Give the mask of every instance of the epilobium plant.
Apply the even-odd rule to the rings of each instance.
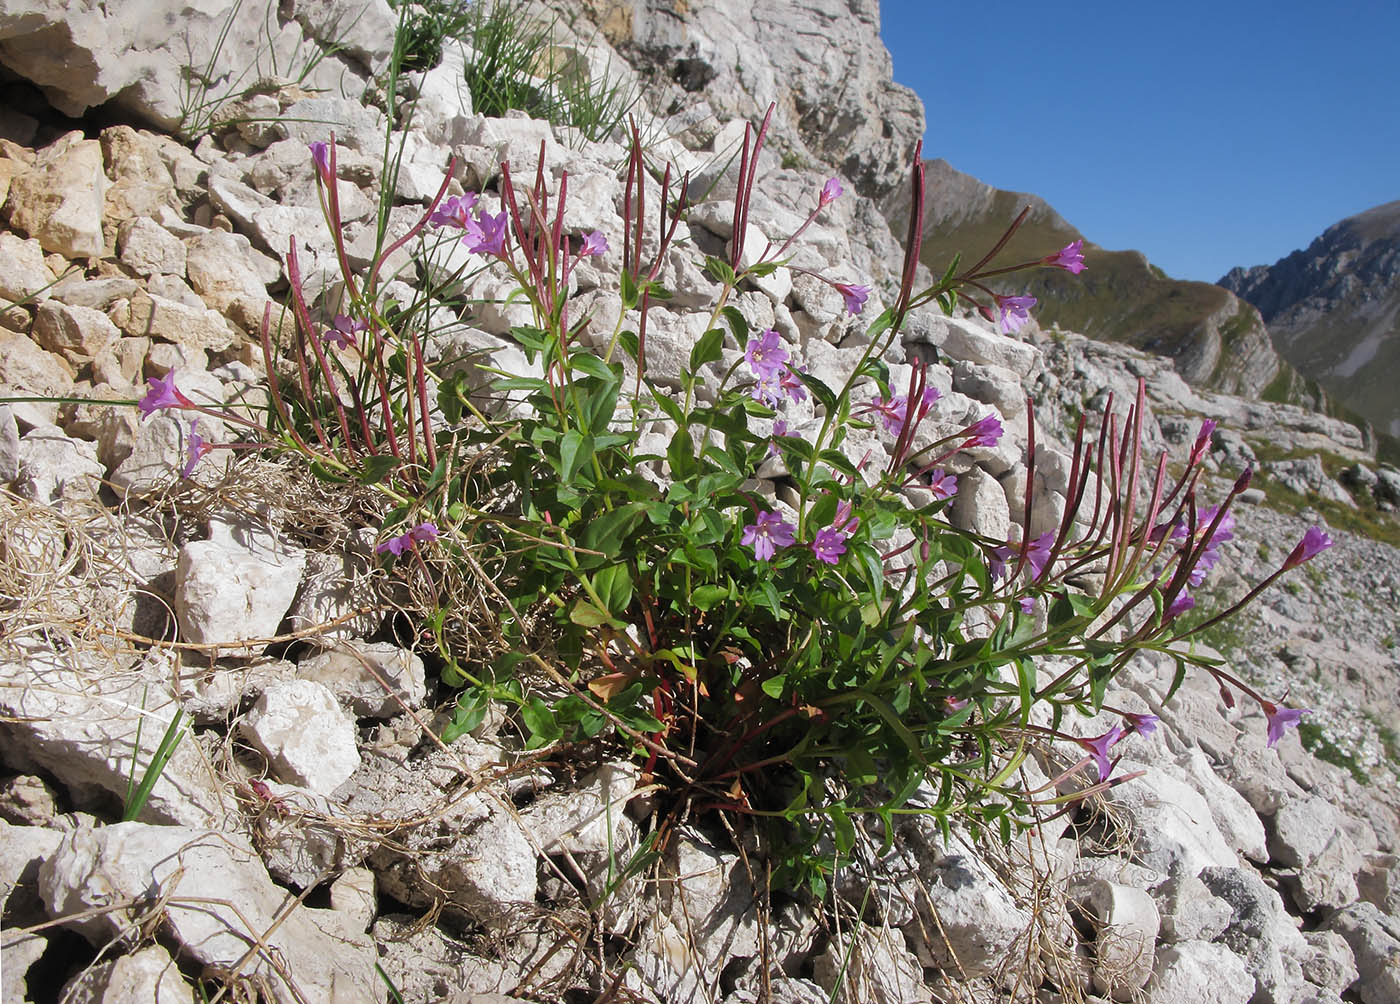
[[[1079,241],[1042,260],[993,267],[1021,220],[971,269],[954,262],[931,287],[915,289],[923,216],[923,172],[916,149],[905,262],[895,302],[870,320],[861,357],[834,383],[806,371],[778,330],[754,331],[732,302],[738,290],[783,268],[801,235],[843,192],[835,178],[813,194],[809,216],[783,244],[746,248],[749,206],[768,120],[742,146],[728,255],[706,260],[715,300],[680,372],[655,374],[648,353],[649,311],[666,294],[668,252],[687,209],[688,180],[661,175],[659,205],[646,212],[647,170],[635,128],[625,176],[622,246],[566,227],[569,175],[550,184],[541,154],[528,187],[503,163],[498,193],[439,194],[410,233],[380,254],[363,277],[351,270],[341,244],[334,140],[311,148],[347,294],[327,325],[303,298],[294,242],[287,253],[295,338],[274,346],[269,319],[262,334],[274,403],[256,441],[303,454],[320,474],[376,486],[392,503],[377,551],[412,575],[434,575],[425,557],[474,570],[496,613],[485,631],[462,625],[467,614],[444,605],[426,617],[460,697],[449,737],[476,725],[491,699],[510,703],[529,747],[602,736],[632,748],[675,812],[713,810],[779,822],[779,872],[821,886],[830,855],[852,848],[854,812],[923,812],[995,827],[1008,836],[1034,799],[1012,780],[1031,746],[1069,751],[1061,770],[1112,784],[1112,749],[1125,734],[1150,734],[1156,718],[1132,713],[1093,739],[1069,734],[1064,716],[1103,710],[1108,684],[1135,652],[1152,649],[1200,666],[1265,709],[1271,743],[1303,712],[1277,706],[1185,646],[1177,618],[1220,557],[1248,471],[1222,500],[1197,500],[1207,427],[1181,473],[1142,456],[1143,386],[1122,417],[1107,408],[1095,434],[1079,419],[1063,520],[1034,539],[991,540],[952,527],[945,516],[971,452],[997,448],[1006,431],[995,413],[955,425],[937,420],[938,391],[920,363],[894,386],[888,359],[909,312],[934,303],[951,313],[962,297],[1009,330],[1026,320],[1033,299],[991,294],[984,281],[1023,268],[1085,269]],[[531,318],[510,333],[537,370],[495,380],[504,408],[479,408],[479,373],[438,371],[426,361],[428,295],[408,306],[384,300],[379,273],[391,252],[413,239],[427,255],[435,244],[460,242],[473,263],[511,279]],[[582,259],[620,260],[620,317],[576,316],[568,280]],[[851,316],[865,310],[872,287],[837,269],[810,273],[840,294]],[[141,409],[196,408],[169,381],[155,382]],[[1247,598],[1330,543],[1312,530],[1281,568]],[[450,640],[470,630],[491,637],[489,657],[460,658]],[[1023,526],[1029,526],[1037,455],[1034,424],[1029,426]],[[857,435],[881,439],[882,463],[853,445]],[[1050,655],[1063,670],[1047,680],[1038,669]],[[291,379],[276,378],[287,356]]]

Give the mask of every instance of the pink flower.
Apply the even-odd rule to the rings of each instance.
[[[1188,460],[1188,465],[1193,465],[1205,454],[1211,442],[1212,435],[1217,425],[1216,420],[1204,419]]]
[[[1128,724],[1129,730],[1145,737],[1150,736],[1158,728],[1159,717],[1151,714],[1126,712],[1124,716]]]
[[[405,533],[389,539],[377,545],[375,549],[376,553],[391,553],[396,556],[402,555],[404,551],[413,549],[415,543],[426,543],[437,539],[439,533],[434,523],[430,522],[424,522],[415,526]]]
[[[190,429],[187,440],[187,461],[181,472],[181,477],[188,480],[200,459],[210,452],[214,447],[208,443],[195,431],[197,420],[191,420]]]
[[[607,239],[600,231],[594,230],[585,236],[579,252],[579,257],[594,256],[601,256],[609,250]]]
[[[1109,749],[1124,736],[1124,732],[1120,726],[1115,725],[1107,732],[1091,739],[1075,738],[1076,742],[1093,756],[1098,772],[1098,778],[1100,782],[1107,780],[1112,768],[1108,755]]]
[[[833,286],[843,297],[846,308],[851,315],[860,314],[872,288],[868,285],[857,285],[838,282],[833,282]]]
[[[832,526],[818,530],[810,546],[812,551],[819,561],[830,564],[837,564],[840,558],[846,551],[846,535],[840,530]]]
[[[1018,605],[1023,614],[1029,615],[1034,612],[1035,605],[1035,601],[1033,597],[1027,596],[1022,598],[1018,601]]]
[[[823,208],[833,202],[844,194],[843,188],[837,177],[831,177],[824,185],[819,196],[819,208]]]
[[[1183,588],[1168,606],[1164,612],[1164,620],[1170,620],[1195,606],[1194,598]]]
[[[1026,560],[1033,581],[1039,578],[1050,558],[1056,533],[1052,530],[1043,533],[1032,542],[1027,549]],[[1005,568],[1019,553],[1019,543],[1009,542],[991,550],[990,571],[993,579],[1000,579],[1005,573]]]
[[[478,201],[475,193],[468,192],[458,196],[451,196],[444,199],[432,213],[428,219],[431,224],[437,226],[449,226],[464,230],[469,221],[468,213]]]
[[[962,445],[963,449],[982,447],[995,447],[1005,431],[995,413],[984,417],[965,429],[964,433],[969,437]]]
[[[502,256],[506,232],[507,214],[503,212],[495,216],[481,210],[475,220],[468,219],[465,224],[462,242],[473,253]]]
[[[326,343],[342,349],[347,348],[357,340],[357,336],[368,328],[367,322],[361,319],[355,320],[344,314],[336,314],[333,319],[333,327],[324,333],[323,338]]]
[[[998,324],[1006,332],[1013,332],[1017,330],[1030,320],[1029,310],[1038,302],[1034,296],[1006,296],[996,295],[996,301],[998,312]]]
[[[795,528],[778,513],[774,512],[758,513],[755,523],[744,527],[741,544],[753,547],[755,559],[766,561],[771,559],[779,548],[787,547],[793,544],[795,539]]]
[[[956,476],[947,473],[941,469],[935,469],[930,474],[930,482],[928,486],[935,499],[943,500],[951,498],[956,494],[958,480]]]
[[[1086,267],[1083,262],[1083,239],[1078,239],[1064,247],[1054,254],[1041,260],[1044,264],[1065,269],[1073,274],[1077,274],[1084,271]]]
[[[174,408],[182,409],[196,407],[175,385],[175,375],[173,369],[162,378],[148,378],[150,391],[137,403],[143,417],[148,417],[158,410]]]
[[[746,346],[745,357],[751,369],[760,381],[770,378],[779,379],[783,368],[789,359],[789,354],[782,346],[781,339],[776,330],[770,328],[757,337],[750,339]]]
[[[767,450],[767,457],[776,457],[779,453],[778,439],[789,435],[789,430],[786,420],[779,418],[774,421],[772,432],[772,437],[769,442]]]
[[[1260,701],[1266,715],[1268,724],[1268,736],[1267,745],[1272,748],[1280,741],[1288,728],[1298,726],[1303,715],[1313,713],[1311,709],[1292,709],[1278,706],[1268,701]]]
[[[1301,565],[1332,545],[1332,541],[1325,531],[1320,527],[1315,526],[1309,528],[1290,554],[1283,565],[1284,569],[1290,569]]]
[[[807,393],[805,386],[798,377],[796,372],[789,367],[784,367],[781,371],[779,377],[779,389],[793,401],[800,402],[806,399]]]
[[[331,179],[330,150],[330,144],[322,141],[316,141],[309,144],[309,148],[314,165],[320,178],[329,185]]]

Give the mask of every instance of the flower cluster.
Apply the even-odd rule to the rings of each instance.
[[[886,432],[893,436],[898,436],[907,423],[911,421],[916,425],[924,418],[934,403],[940,399],[941,394],[936,387],[926,387],[920,396],[919,406],[913,416],[910,415],[909,403],[905,395],[893,395],[887,400],[881,397],[874,398],[866,405],[861,414],[877,414]]]
[[[752,547],[756,560],[770,561],[779,550],[793,545],[796,541],[796,527],[777,512],[765,512],[755,515],[755,522],[744,527],[741,539],[741,545]],[[835,565],[846,552],[846,542],[859,526],[860,520],[855,516],[850,502],[842,501],[838,505],[831,524],[816,531],[809,546],[816,559],[824,563]]]
[[[399,557],[407,550],[412,550],[415,544],[429,542],[437,539],[439,532],[435,524],[431,522],[423,522],[416,525],[406,532],[378,544],[375,549],[376,553],[389,553]]]
[[[808,394],[798,375],[788,364],[791,357],[782,344],[780,335],[773,329],[768,329],[759,336],[749,340],[746,347],[745,358],[756,380],[750,390],[752,397],[771,407],[776,407],[785,396],[795,401],[803,401]]]
[[[461,242],[470,252],[487,256],[504,257],[508,215],[505,211],[494,215],[486,212],[484,208],[478,208],[474,217],[469,212],[477,205],[478,195],[469,192],[462,195],[445,198],[429,216],[429,223],[441,228],[457,229],[463,231]]]

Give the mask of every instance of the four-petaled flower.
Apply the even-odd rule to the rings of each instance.
[[[810,546],[813,553],[819,561],[830,564],[836,564],[846,550],[846,534],[833,526],[818,530]]]
[[[776,330],[769,328],[757,337],[749,339],[746,348],[745,357],[754,374],[762,381],[766,379],[778,380],[789,358],[789,354],[782,346],[780,337]]]
[[[772,432],[772,437],[769,442],[767,450],[767,457],[776,457],[779,453],[778,439],[789,435],[789,428],[787,423],[783,418],[779,418],[774,421]]]
[[[994,413],[984,417],[965,429],[964,432],[968,437],[962,445],[963,449],[979,447],[992,447],[996,446],[1004,432],[1002,425]]]
[[[1030,596],[1025,596],[1018,600],[1018,605],[1023,614],[1029,615],[1033,613],[1035,608],[1035,599]]]
[[[1280,741],[1288,728],[1298,726],[1303,715],[1313,713],[1310,709],[1295,709],[1280,707],[1269,701],[1261,700],[1261,704],[1267,718],[1267,745],[1272,748]]]
[[[585,236],[579,252],[579,257],[596,256],[601,256],[610,249],[605,235],[601,231],[595,230]]]
[[[150,390],[137,404],[144,418],[159,410],[173,408],[191,408],[196,406],[175,385],[175,375],[173,369],[162,378],[148,378]]]
[[[507,215],[504,211],[494,216],[481,210],[475,220],[468,219],[464,225],[464,234],[462,242],[470,252],[498,256],[502,255],[506,233]]]
[[[358,335],[366,330],[368,325],[364,319],[352,319],[344,314],[336,314],[333,319],[332,327],[325,332],[323,338],[325,342],[338,348],[344,349],[355,343]]]
[[[1042,259],[1043,264],[1062,268],[1074,274],[1084,271],[1086,267],[1083,262],[1083,239],[1078,239],[1064,247],[1054,254]]]
[[[468,192],[461,195],[444,198],[428,219],[433,226],[448,226],[464,229],[469,221],[468,213],[476,204],[478,196],[474,193]]]
[[[439,531],[433,522],[423,522],[416,525],[403,534],[393,537],[377,545],[375,549],[376,553],[390,553],[396,556],[402,555],[404,551],[413,549],[415,543],[426,543],[437,539]]]
[[[844,192],[842,185],[836,177],[832,177],[826,181],[819,196],[819,208],[825,207],[840,197]]]
[[[1055,538],[1055,531],[1049,529],[1032,541],[1026,551],[1026,559],[1033,581],[1039,579],[1050,558]],[[1019,552],[1019,544],[1009,542],[992,549],[989,565],[990,574],[993,579],[1000,579],[1006,572],[1006,566]]]
[[[1131,731],[1145,737],[1149,736],[1156,731],[1159,721],[1158,716],[1145,713],[1124,712],[1124,716]]]
[[[930,474],[930,481],[928,486],[935,499],[942,500],[951,498],[956,494],[958,481],[957,477],[940,469],[934,469]]]
[[[779,375],[779,389],[794,401],[800,402],[806,399],[807,393],[805,386],[792,368],[784,366]]]
[[[845,302],[845,307],[851,315],[860,314],[871,291],[871,286],[832,282],[833,287],[842,295]]]
[[[331,167],[330,162],[330,144],[323,141],[314,141],[309,144],[309,148],[313,162],[318,174],[322,180],[329,184]]]
[[[1099,782],[1106,781],[1112,769],[1112,765],[1108,758],[1108,750],[1123,737],[1124,733],[1120,726],[1115,725],[1102,735],[1090,739],[1080,738],[1074,739],[1079,745],[1090,752],[1095,762],[1097,769]]]
[[[744,527],[741,543],[746,546],[752,546],[756,560],[770,560],[779,548],[787,547],[793,544],[795,539],[795,528],[778,513],[774,512],[757,513],[755,523]]]
[[[190,477],[199,460],[213,449],[213,445],[206,442],[196,431],[197,420],[191,420],[189,433],[187,439],[187,460],[181,472],[181,477],[186,479]]]
[[[1006,332],[1013,332],[1017,330],[1030,320],[1029,310],[1038,302],[1034,296],[1008,296],[996,295],[996,300],[998,316],[998,325]]]
[[[1285,569],[1290,569],[1302,564],[1331,546],[1333,542],[1324,530],[1320,527],[1315,526],[1309,528],[1283,564]]]
[[[1167,607],[1164,612],[1164,620],[1170,620],[1195,606],[1195,600],[1184,587]]]

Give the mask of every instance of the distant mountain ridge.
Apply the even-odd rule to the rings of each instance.
[[[1391,436],[1400,436],[1400,283],[1400,200],[1381,205],[1332,225],[1304,250],[1295,251],[1272,265],[1233,269],[1218,283],[1260,309],[1279,352],[1299,370],[1320,383],[1342,403]]]
[[[1310,404],[1318,403],[1297,373],[1275,351],[1260,312],[1230,291],[1208,283],[1172,279],[1136,251],[1106,251],[1085,240],[1087,270],[1077,276],[1051,269],[1013,276],[997,292],[1029,292],[1040,301],[1033,312],[1043,326],[1056,324],[1101,340],[1121,342],[1173,359],[1180,375],[1193,385],[1243,396]],[[992,245],[1023,207],[1031,206],[1031,212],[1004,254],[1006,260],[1028,260],[1048,255],[1083,235],[1039,196],[996,189],[938,159],[925,162],[926,192],[924,263],[940,275],[955,252],[962,252],[965,260]]]

